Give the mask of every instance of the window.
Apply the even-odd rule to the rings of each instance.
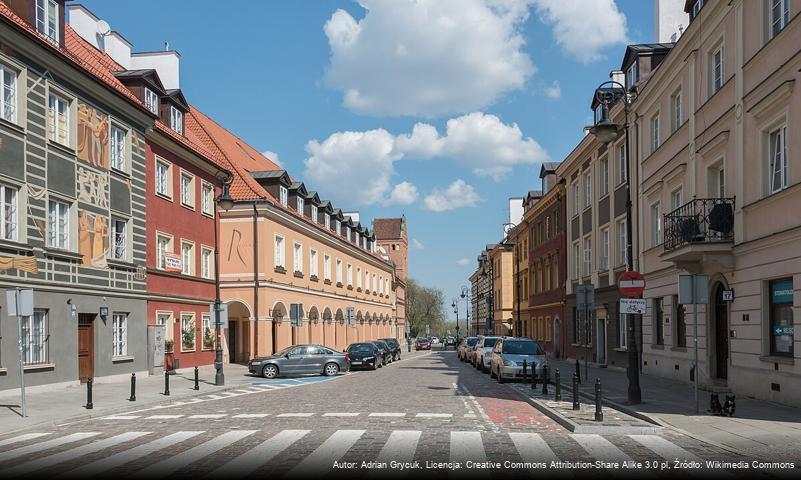
[[[606,228],[601,231],[601,249],[599,263],[600,263],[599,268],[601,271],[609,269],[609,228]]]
[[[288,205],[288,190],[283,186],[279,186],[279,197],[280,203],[285,207],[289,206]]]
[[[181,204],[188,207],[194,208],[194,176],[185,172],[181,172],[181,180],[180,184],[181,198]]]
[[[196,330],[195,321],[195,313],[181,313],[181,343],[182,351],[194,351],[195,349]]]
[[[48,106],[48,138],[53,141],[60,143],[64,145],[69,145],[69,103],[65,98],[50,92]]]
[[[202,247],[201,260],[201,274],[202,278],[208,279],[212,278],[213,271],[212,262],[213,250],[208,247]]]
[[[574,274],[574,278],[580,278],[580,261],[579,244],[575,243],[573,246],[573,254]]]
[[[311,217],[315,223],[319,223],[318,214],[318,209],[316,205],[311,205],[310,207]]]
[[[660,119],[658,113],[651,118],[651,151],[654,152],[659,148],[661,139],[660,134]]]
[[[0,64],[0,118],[10,122],[17,122],[16,112],[17,106],[17,73]]]
[[[128,313],[114,313],[112,319],[112,329],[113,335],[112,356],[115,357],[120,357],[128,355],[127,348],[127,325]]]
[[[627,348],[627,314],[620,312],[618,316],[618,346],[621,348]]]
[[[313,249],[310,249],[310,268],[309,272],[311,276],[318,276],[318,262],[317,251]]]
[[[681,91],[679,88],[671,97],[671,132],[674,132],[680,128],[683,122],[682,101],[681,95]]]
[[[351,234],[350,228],[349,226],[345,226],[345,235],[344,235],[347,240],[350,241],[350,232]]]
[[[789,21],[789,0],[770,0],[769,9],[770,35],[773,37],[783,30],[786,25]]]
[[[617,164],[618,180],[618,184],[622,184],[626,182],[627,178],[627,169],[626,146],[624,142],[617,146]]]
[[[374,293],[377,289],[376,282],[376,274],[374,273],[372,274],[371,283],[371,289]]]
[[[724,53],[723,46],[721,46],[711,54],[710,63],[711,92],[710,96],[720,90],[724,82]]]
[[[365,275],[364,282],[366,291],[369,292],[370,288],[370,276],[369,271],[365,270]]]
[[[658,203],[651,206],[651,246],[654,247],[660,245],[662,242],[662,219],[660,213],[660,207]]]
[[[682,206],[682,189],[680,188],[671,193],[671,211],[675,211],[677,209]]]
[[[182,274],[187,275],[194,275],[194,243],[187,241],[182,240],[181,245]]]
[[[600,160],[600,195],[604,196],[608,194],[609,188],[609,168],[608,161],[607,157]],[[548,238],[548,230],[546,227],[546,238]]]
[[[330,221],[330,215],[326,213],[324,215],[324,224],[327,229],[329,229],[331,228]]]
[[[156,193],[165,197],[172,198],[171,184],[172,172],[172,164],[163,160],[157,157],[156,161],[155,174],[155,183]]]
[[[36,0],[36,27],[37,31],[47,37],[53,43],[59,43],[59,4],[54,0]]]
[[[213,331],[211,327],[210,315],[205,313],[202,316],[202,327],[203,331],[202,336],[202,350],[210,350],[214,349],[215,344],[215,340]]]
[[[170,106],[170,125],[171,129],[180,134],[183,134],[183,112],[173,106]]]
[[[112,242],[111,253],[111,258],[118,260],[127,260],[127,237],[126,233],[127,227],[127,220],[112,217],[111,222],[111,238]]]
[[[203,214],[214,217],[214,189],[213,185],[207,182],[203,181],[201,188],[201,210]]]
[[[157,235],[157,260],[158,268],[162,270],[166,268],[166,258],[167,254],[172,252],[172,238],[168,236],[164,235]]]
[[[47,343],[48,339],[47,330],[47,311],[37,309],[32,316],[21,317],[23,352],[22,350],[23,362],[26,365],[35,365],[48,363],[48,354]]]
[[[296,204],[297,210],[301,215],[304,213],[304,200],[302,197],[298,196],[296,200]]]
[[[327,253],[324,256],[324,279],[329,281],[331,280],[330,257]]]
[[[787,146],[786,137],[787,131],[786,124],[769,133],[769,193],[772,194],[780,191],[787,187],[788,169]]]
[[[664,345],[663,318],[663,313],[662,298],[658,297],[653,299],[653,306],[652,317],[654,324],[654,343],[657,345]]]
[[[383,276],[379,275],[378,280],[378,290],[380,294],[383,294],[384,292],[384,287]]]
[[[275,267],[284,269],[285,265],[284,238],[280,235],[276,235],[274,242],[274,261]]]
[[[337,283],[341,285],[342,283],[343,278],[342,273],[342,262],[340,259],[336,259],[336,275]]]
[[[48,207],[48,246],[61,249],[69,249],[69,206],[65,203],[50,199]]]
[[[592,197],[592,176],[589,171],[585,176],[584,184],[585,202],[585,208],[591,207]]]
[[[783,356],[793,357],[794,352],[793,345],[794,340],[793,315],[793,298],[794,290],[792,278],[770,281],[770,300],[769,304],[770,330],[769,335],[771,339],[770,344],[770,351],[771,355]]]
[[[596,124],[600,123],[608,118],[608,109],[607,105],[603,104],[599,104],[595,110],[595,122]]]
[[[352,287],[353,283],[353,272],[352,265],[349,263],[347,266],[347,285]]]
[[[356,276],[357,288],[361,289],[362,287],[362,281],[361,268],[357,268]]]
[[[693,4],[692,13],[692,18],[694,18],[697,16],[704,4],[704,0],[695,0],[697,1]]]
[[[573,196],[573,206],[574,210],[573,212],[574,216],[579,214],[580,209],[579,186],[578,179],[572,184]]]
[[[294,270],[297,272],[303,272],[303,263],[302,248],[302,244],[298,242],[294,242],[294,253],[293,260]]]
[[[119,128],[112,125],[110,128],[110,164],[113,169],[124,172],[126,168],[125,162],[126,148],[126,132]]]
[[[336,220],[335,225],[335,230],[337,234],[337,235],[341,235],[341,224],[340,220]]]
[[[155,92],[146,87],[144,90],[145,105],[153,114],[158,114],[159,106],[159,101],[158,97]]]
[[[617,252],[618,260],[618,265],[625,265],[627,261],[627,237],[626,220],[622,220],[617,223],[617,238],[618,254]]]
[[[584,241],[583,255],[584,265],[584,275],[592,275],[592,242],[590,238],[586,238]]]
[[[686,332],[686,306],[678,304],[678,295],[673,295],[675,334],[674,345],[680,347],[686,347],[687,343]]]
[[[165,350],[168,354],[173,352],[173,348],[171,344],[174,342],[174,335],[173,326],[174,322],[172,316],[172,312],[157,312],[156,319],[156,324],[165,326],[165,342],[170,342],[165,345]]]
[[[638,79],[638,73],[637,62],[636,59],[628,69],[626,77],[627,83],[627,89],[631,89],[636,86]]]

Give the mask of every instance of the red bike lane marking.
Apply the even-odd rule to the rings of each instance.
[[[500,428],[514,430],[514,429],[533,430],[544,432],[559,432],[564,430],[561,426],[525,401],[519,398],[518,394],[500,385],[495,385],[483,396],[477,396],[476,399],[491,422]]]

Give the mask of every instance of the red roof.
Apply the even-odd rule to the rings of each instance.
[[[385,219],[374,219],[373,226],[374,231],[377,240],[398,239],[402,237],[402,228],[403,218],[387,218]]]

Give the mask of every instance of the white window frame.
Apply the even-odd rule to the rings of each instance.
[[[626,156],[626,147],[625,140],[617,145],[617,156],[618,178],[618,185],[622,185],[626,182],[628,163]]]
[[[313,222],[319,224],[318,213],[318,208],[317,206],[312,204],[310,207],[311,219],[312,217]]]
[[[302,215],[304,214],[304,210],[305,204],[304,198],[298,195],[296,201],[296,205],[298,213]]]
[[[343,278],[342,264],[342,260],[338,258],[336,260],[336,279],[338,284],[342,284]]]
[[[214,186],[210,183],[202,179],[201,184],[201,210],[202,214],[206,215],[213,218],[214,216],[214,202],[215,204],[214,195]]]
[[[317,250],[313,249],[309,249],[310,267],[309,272],[311,276],[318,276],[318,261]]]
[[[585,209],[590,208],[592,204],[592,172],[588,171],[584,176],[584,195],[585,199],[584,206]]]
[[[181,170],[180,175],[180,202],[182,206],[195,210],[195,176],[185,170]]]
[[[578,241],[573,243],[573,262],[574,266],[573,271],[574,279],[580,278],[580,268],[581,264],[580,253],[580,245]]]
[[[599,177],[600,187],[599,191],[601,198],[609,193],[609,161],[607,155],[600,160],[600,173]],[[550,229],[546,229],[546,237],[549,230]]]
[[[196,351],[197,336],[196,321],[196,314],[193,312],[181,312],[180,317],[180,352],[192,352]],[[185,323],[189,325],[194,334],[192,337],[193,341],[191,347],[185,347],[184,342],[184,332],[190,330],[190,328],[186,328]]]
[[[0,119],[13,123],[17,123],[18,97],[18,80],[19,76],[18,72],[0,63]]]
[[[662,223],[661,208],[659,202],[658,202],[651,205],[650,211],[651,215],[651,246],[655,247],[662,244]]]
[[[53,0],[36,0],[36,30],[47,38],[51,43],[59,44],[60,40],[60,24],[61,22],[59,8],[59,4]]]
[[[341,221],[337,219],[335,222],[335,230],[337,234],[341,236]]]
[[[65,250],[69,250],[70,246],[70,205],[62,200],[51,198],[48,202],[47,222],[48,226],[47,233],[47,247]]]
[[[356,283],[357,281],[356,287],[358,288],[362,288],[362,279],[361,268],[359,267],[357,267],[356,274]]]
[[[584,275],[587,276],[591,275],[593,273],[592,268],[592,238],[588,236],[583,239],[583,253]]]
[[[301,242],[295,241],[293,244],[293,265],[294,271],[303,273],[303,247]]]
[[[352,264],[348,263],[346,268],[347,280],[347,286],[353,287],[353,271]]]
[[[671,97],[671,133],[677,131],[681,126],[683,122],[682,99],[682,93],[680,87]]]
[[[214,270],[214,267],[212,259],[213,253],[213,248],[206,246],[201,246],[201,277],[205,279],[212,279]]]
[[[173,245],[174,237],[170,235],[162,233],[157,232],[156,238],[157,258],[157,269],[162,270],[166,269],[165,262],[165,253],[174,253]]]
[[[216,340],[214,338],[214,333],[211,326],[211,316],[207,313],[203,313],[202,316],[201,346],[201,350],[213,350],[216,344]],[[207,348],[205,343],[207,331],[211,337],[213,345]]]
[[[710,96],[718,92],[722,87],[725,82],[725,66],[724,47],[722,44],[710,53],[710,87],[711,89]]]
[[[111,123],[109,134],[110,156],[110,165],[112,169],[122,172],[127,172],[127,140],[128,136],[126,130],[113,123]]]
[[[145,87],[144,92],[145,106],[154,114],[158,115],[159,107],[159,99],[157,94],[149,88]]]
[[[365,269],[364,283],[366,292],[369,292],[370,290],[370,276],[369,271]]]
[[[174,131],[182,135],[183,135],[184,131],[184,124],[183,126],[184,118],[184,113],[173,105],[170,105],[170,128]]]
[[[627,220],[623,219],[617,222],[618,265],[626,265],[627,261],[627,238],[626,221]]]
[[[683,205],[682,200],[683,202],[683,191],[682,187],[680,187],[671,192],[671,211],[674,211]]]
[[[112,216],[111,219],[111,243],[109,251],[109,258],[124,261],[128,259],[128,220],[120,217]],[[122,230],[120,233],[119,226],[122,223]],[[117,240],[119,235],[120,237],[121,242]]]
[[[330,215],[326,213],[324,215],[324,224],[326,228],[330,230],[331,226],[330,225]]]
[[[787,124],[783,124],[768,131],[768,152],[769,156],[768,165],[768,194],[771,195],[779,192],[787,188],[788,184],[788,166],[787,144]]]
[[[651,117],[650,125],[651,127],[651,152],[656,151],[660,147],[661,143],[661,136],[660,113],[658,112]]]
[[[274,266],[277,268],[285,268],[285,237],[279,234],[275,234],[274,239]]]
[[[195,243],[190,240],[181,239],[181,247],[182,275],[194,275],[195,271]],[[188,254],[188,258],[185,247],[189,246]]]
[[[626,74],[627,86],[629,90],[635,86],[638,80],[638,69],[637,67],[638,63],[636,59],[629,67]]]
[[[601,248],[599,262],[599,270],[601,271],[608,270],[610,265],[609,264],[610,238],[610,230],[608,227],[601,230]]]
[[[331,258],[329,254],[325,253],[324,256],[324,279],[330,281],[331,279]]]
[[[112,315],[112,358],[124,357],[128,355],[127,344],[128,346],[128,333],[127,329],[128,317],[129,313],[115,312]]]
[[[155,189],[156,194],[165,198],[172,200],[173,191],[172,182],[173,164],[159,156],[155,156],[155,176],[154,174]],[[160,167],[164,167],[165,169],[163,173],[160,171]]]
[[[279,200],[281,204],[285,207],[289,206],[288,205],[288,189],[280,184],[279,189]]]
[[[768,24],[769,38],[772,38],[779,34],[785,27],[789,21],[789,0],[770,0],[767,5],[768,11]],[[778,18],[775,15],[777,6],[779,7]]]
[[[48,139],[54,142],[67,146],[71,146],[71,100],[65,96],[57,92],[51,91],[48,96],[47,123],[48,121]],[[58,129],[57,127],[57,117],[63,118],[64,129]],[[63,106],[63,113],[61,110]]]
[[[35,309],[33,316],[26,316],[21,318],[22,325],[23,353],[22,351],[24,365],[40,365],[49,363],[49,356],[48,321],[49,311],[42,309]],[[34,326],[39,323],[39,332],[34,332]]]

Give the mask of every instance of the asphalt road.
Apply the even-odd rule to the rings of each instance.
[[[270,475],[270,478],[323,476],[352,478],[393,476],[476,477],[542,476],[546,471],[530,468],[537,463],[572,462],[574,467],[549,471],[547,476],[595,473],[636,474],[621,466],[626,462],[641,462],[651,476],[675,475],[673,459],[703,463],[707,460],[738,461],[742,458],[667,429],[659,435],[573,435],[517,396],[507,385],[500,385],[457,359],[453,351],[416,353],[376,371],[357,371],[331,379],[277,379],[269,381],[254,377],[249,388],[171,406],[140,410],[0,438],[0,476],[5,479],[20,476],[83,478],[94,476],[148,478],[164,477],[229,477]],[[754,474],[752,470],[735,473]]]

